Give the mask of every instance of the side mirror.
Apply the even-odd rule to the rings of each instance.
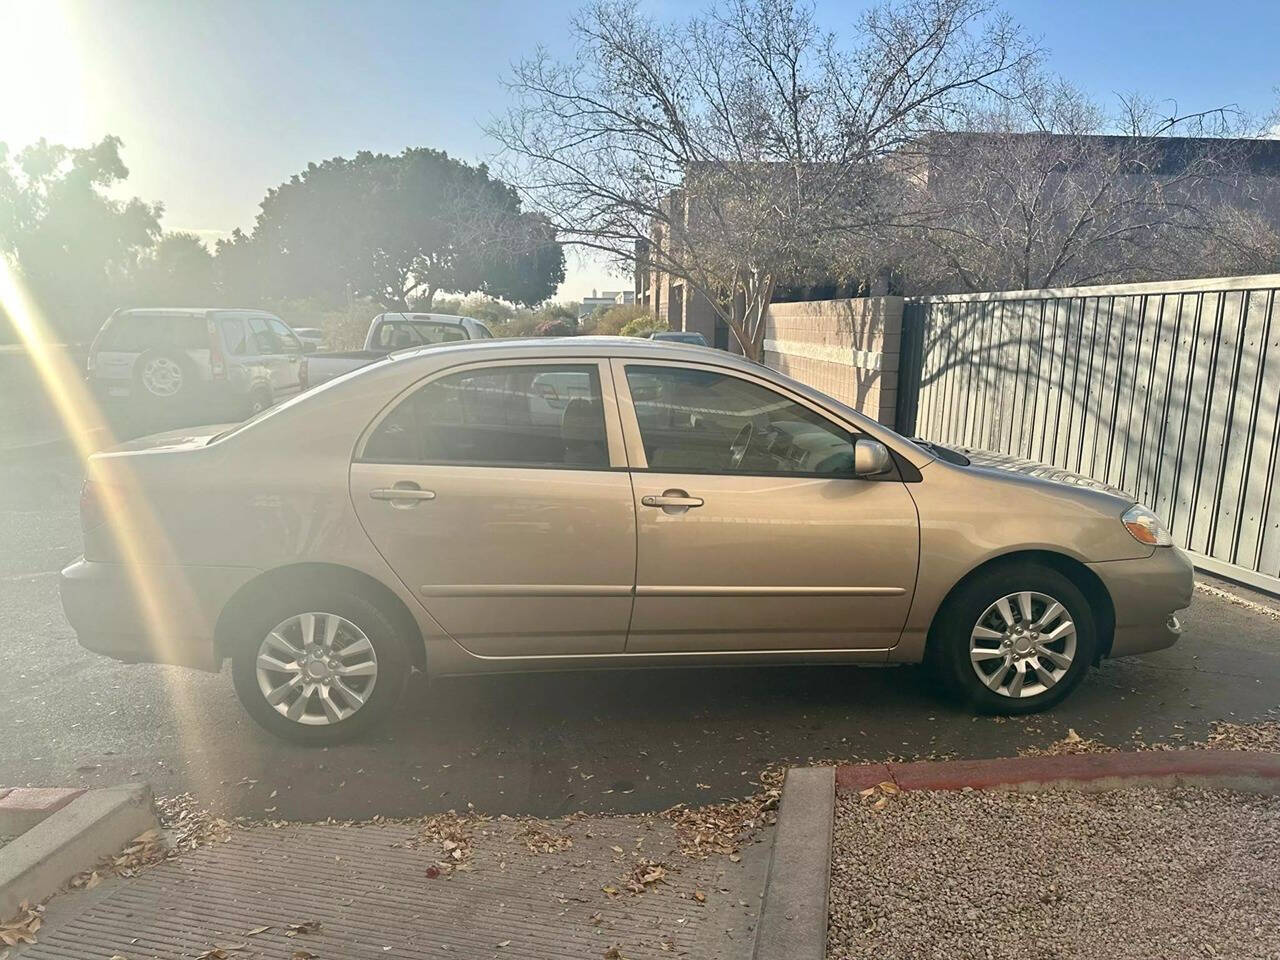
[[[891,472],[893,468],[893,460],[887,447],[876,439],[860,438],[854,442],[854,477],[859,478],[874,478]]]

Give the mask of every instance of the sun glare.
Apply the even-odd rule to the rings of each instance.
[[[37,373],[49,401],[83,462],[89,478],[96,481],[103,506],[104,518],[129,579],[136,606],[151,642],[162,652],[182,633],[183,621],[177,610],[183,605],[187,585],[180,575],[168,538],[153,512],[138,497],[129,495],[131,485],[122,464],[116,464],[109,476],[96,477],[89,459],[113,435],[76,366],[53,337],[38,307],[28,294],[16,269],[0,254],[0,312],[7,314]],[[192,699],[184,688],[189,676],[186,670],[171,669],[167,677],[168,694],[179,721],[179,733],[188,749],[201,743],[198,720],[191,713]],[[214,777],[212,769],[193,767],[193,775],[205,779]],[[166,580],[162,588],[151,580],[162,571]]]
[[[0,6],[0,140],[14,149],[43,137],[53,142],[78,144],[89,135],[88,106],[82,67],[83,60],[74,28],[73,13],[67,4],[56,0],[22,3],[5,0]]]

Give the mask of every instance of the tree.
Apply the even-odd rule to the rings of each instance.
[[[846,39],[821,33],[810,9],[791,0],[725,0],[680,23],[664,24],[642,16],[631,2],[597,0],[573,19],[574,57],[561,63],[542,51],[518,64],[509,82],[514,105],[489,131],[504,145],[504,174],[566,241],[681,278],[711,303],[749,357],[761,357],[765,314],[777,285],[865,271],[880,227],[891,220],[892,172],[884,160],[924,130],[935,129],[975,90],[996,88],[1008,72],[1034,56],[1014,27],[980,0],[903,0],[864,13]]]
[[[353,296],[370,296],[389,309],[405,309],[410,300],[429,308],[437,291],[482,292],[531,305],[547,298],[564,278],[563,252],[547,219],[523,211],[515,190],[490,176],[485,166],[472,167],[436,150],[412,147],[395,156],[361,151],[352,160],[340,157],[314,164],[266,194],[252,235],[242,234],[219,246],[218,255],[230,259],[228,274],[243,274],[246,259],[272,296],[313,296],[320,292],[337,301]]]
[[[133,302],[140,305],[181,306],[207,306],[215,304],[219,299],[215,283],[213,256],[200,238],[193,233],[178,232],[163,234],[157,243],[140,258],[129,281]]]
[[[1276,266],[1277,237],[1260,212],[1280,207],[1272,176],[1250,176],[1255,153],[1275,154],[1269,144],[1247,139],[1247,121],[1226,108],[1171,116],[1148,99],[1124,97],[1115,116],[1068,83],[1030,71],[1019,77],[1012,96],[977,102],[952,118],[949,128],[930,134],[903,155],[903,168],[913,173],[902,229],[886,238],[912,293],[1022,289],[1266,271]]]
[[[152,244],[160,232],[161,205],[149,205],[136,198],[118,202],[107,194],[129,176],[120,154],[121,140],[110,136],[87,148],[73,148],[41,140],[14,155],[0,142],[0,256],[10,257],[46,318],[58,333],[80,340],[95,331],[126,291],[124,281],[139,252]]]

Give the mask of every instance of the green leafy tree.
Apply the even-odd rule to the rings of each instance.
[[[434,149],[410,148],[398,155],[361,152],[351,159],[339,157],[312,165],[266,194],[252,234],[235,236],[218,248],[230,260],[227,271],[275,296],[370,297],[388,309],[406,309],[411,300],[421,309],[430,308],[437,292],[481,293],[531,305],[549,297],[564,277],[564,256],[547,219],[522,211],[516,190],[491,177],[484,165],[473,167]]]
[[[219,300],[216,287],[213,256],[200,238],[193,233],[177,232],[163,235],[152,249],[140,258],[131,279],[133,293],[132,302],[142,305],[173,306],[210,306]]]
[[[160,233],[161,207],[135,198],[125,201],[113,200],[108,194],[129,175],[120,155],[121,140],[110,136],[89,147],[73,148],[41,140],[15,154],[0,142],[0,253],[12,261],[46,319],[59,335],[82,340],[96,330],[113,307],[126,303],[128,271],[137,263],[139,253],[152,245]]]

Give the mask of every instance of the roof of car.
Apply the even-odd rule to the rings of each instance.
[[[502,338],[464,341],[403,349],[395,352],[397,360],[423,356],[437,358],[446,352],[470,352],[480,355],[524,352],[554,357],[587,353],[611,356],[694,361],[704,363],[709,361],[744,370],[758,370],[761,365],[742,356],[721,350],[709,351],[706,347],[676,341],[618,336],[572,336],[558,337]]]
[[[476,322],[475,318],[462,316],[424,312],[398,312],[394,311],[381,313],[376,319],[397,318],[402,320],[415,321],[434,321],[449,322],[459,324],[468,320]]]
[[[179,314],[202,315],[211,312],[233,312],[258,314],[266,316],[277,316],[267,311],[255,308],[235,307],[133,307],[121,309],[121,313],[166,315]]]

